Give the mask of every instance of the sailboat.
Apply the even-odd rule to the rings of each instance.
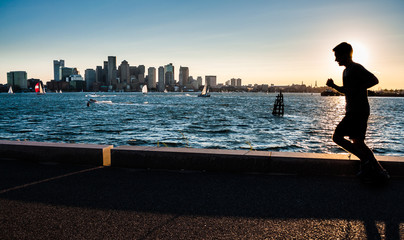
[[[147,85],[143,85],[142,89],[142,93],[145,94],[149,93],[148,92]]]
[[[13,94],[14,93],[12,89],[12,87],[11,85],[8,91],[8,94]]]
[[[41,84],[39,83],[38,82],[35,86],[35,91],[38,95],[41,94],[45,94],[44,90],[43,89]]]
[[[202,91],[198,96],[199,97],[210,97],[209,90],[207,86],[208,85],[205,85]]]

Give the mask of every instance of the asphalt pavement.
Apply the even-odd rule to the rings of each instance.
[[[364,184],[354,177],[281,175],[261,174],[244,174],[191,171],[156,171],[133,169],[47,163],[38,163],[4,160],[0,160],[0,239],[404,239],[404,178],[394,178],[386,185],[377,186]]]

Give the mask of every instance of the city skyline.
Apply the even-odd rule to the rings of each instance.
[[[113,1],[81,2],[73,0],[70,5],[44,0],[34,2],[20,1],[1,1],[0,9],[0,84],[6,84],[8,71],[26,71],[29,78],[38,78],[45,82],[54,79],[52,61],[56,59],[64,59],[70,66],[77,67],[83,75],[86,69],[95,69],[106,56],[118,56],[117,63],[125,60],[132,64],[158,68],[172,62],[178,70],[180,66],[188,66],[191,77],[215,75],[218,83],[223,83],[232,78],[242,78],[244,84],[263,84],[290,85],[297,82],[312,85],[317,81],[319,86],[323,86],[328,78],[333,78],[337,83],[341,83],[342,69],[334,60],[332,48],[342,41],[350,42],[354,49],[354,59],[362,64],[379,78],[380,83],[376,88],[398,89],[403,88],[404,64],[404,33],[403,22],[404,2],[399,0],[377,1],[284,1],[208,1],[198,2],[174,1],[170,2],[158,1]]]

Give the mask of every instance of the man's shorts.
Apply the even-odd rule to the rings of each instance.
[[[350,139],[357,139],[364,140],[365,138],[367,127],[367,123],[369,115],[369,114],[365,113],[359,114],[351,114],[347,113],[345,116],[337,126],[334,134],[341,136],[349,136]]]

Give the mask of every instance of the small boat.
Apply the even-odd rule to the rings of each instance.
[[[8,94],[13,94],[14,93],[12,89],[12,87],[11,85],[8,91]]]
[[[89,99],[87,102],[87,107],[91,106],[90,105],[90,104],[95,103],[99,102],[98,101],[94,99]]]
[[[167,88],[166,90],[165,88],[164,93],[168,93]]]
[[[147,85],[143,85],[142,89],[142,93],[145,94],[149,93],[148,92]]]
[[[45,91],[43,89],[41,84],[39,83],[37,83],[35,87],[35,91],[38,95],[43,94],[45,94]]]
[[[209,87],[208,89],[207,85],[205,85],[202,91],[198,96],[199,97],[210,97],[209,91]]]
[[[328,89],[324,90],[326,91],[321,92],[321,96],[341,96],[344,94],[339,93],[339,92]]]

